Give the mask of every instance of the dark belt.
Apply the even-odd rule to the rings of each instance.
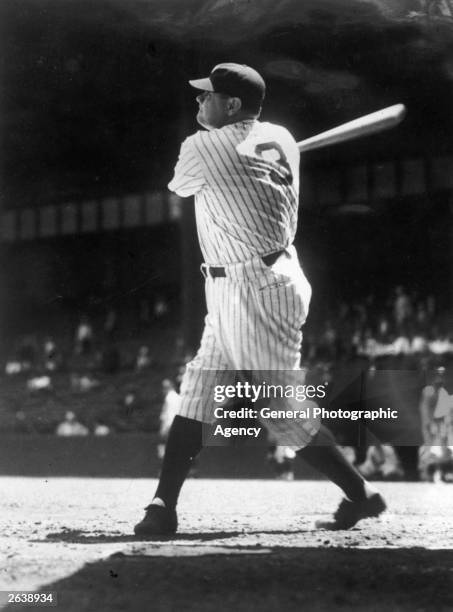
[[[211,276],[212,278],[227,277],[226,268],[222,266],[211,266],[203,264],[202,266],[202,270],[205,270],[205,276]],[[262,257],[261,258],[263,262],[267,266],[271,266],[285,250],[281,250]]]

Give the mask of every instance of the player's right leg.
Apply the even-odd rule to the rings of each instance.
[[[170,429],[157,490],[151,503],[146,509],[145,517],[135,526],[134,531],[138,537],[147,538],[173,535],[177,529],[177,520],[176,507],[181,488],[195,459],[202,447],[203,423],[210,423],[213,417],[207,410],[206,398],[213,397],[213,386],[222,382],[217,371],[225,371],[225,384],[227,384],[231,376],[218,345],[213,328],[207,315],[200,347],[194,359],[188,363],[181,385],[181,405],[179,413],[175,418]]]
[[[138,536],[144,538],[153,536],[174,534],[177,529],[176,505],[179,493],[190,469],[192,462],[201,450],[202,442],[202,422],[176,415],[170,430],[165,452],[158,486],[152,502],[146,509],[145,517],[134,528],[134,533]]]

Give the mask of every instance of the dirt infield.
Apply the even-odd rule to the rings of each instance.
[[[171,541],[141,543],[130,536],[133,525],[140,517],[156,482],[147,480],[0,478],[1,552],[7,558],[0,571],[0,591],[55,591],[58,599],[58,609],[73,612],[123,610],[307,610],[451,610],[453,606],[453,532],[452,528],[453,486],[407,483],[390,483],[380,486],[389,501],[389,511],[376,521],[365,521],[352,531],[332,533],[313,529],[314,520],[328,516],[336,506],[340,494],[332,484],[315,481],[278,482],[274,481],[188,480],[180,506],[180,534]],[[22,606],[10,603],[2,609],[17,610]]]

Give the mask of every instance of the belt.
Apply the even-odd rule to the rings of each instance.
[[[212,266],[203,263],[201,266],[201,271],[205,277],[210,276],[213,278],[227,277],[226,268],[222,266]],[[261,258],[263,262],[266,266],[271,266],[285,250],[281,250],[262,257]]]

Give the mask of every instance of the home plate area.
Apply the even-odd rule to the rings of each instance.
[[[314,529],[315,520],[329,518],[342,495],[333,484],[323,481],[300,481],[191,479],[185,484],[178,510],[180,526],[175,538],[143,542],[133,537],[133,525],[140,520],[154,490],[157,481],[141,479],[32,478],[0,477],[1,549],[5,552],[6,562],[0,570],[0,588],[3,592],[2,610],[20,610],[21,604],[8,601],[8,594],[29,591],[55,594],[54,605],[64,611],[157,610],[275,610],[283,606],[288,610],[445,610],[453,608],[453,531],[451,527],[453,485],[424,483],[383,483],[379,486],[387,501],[389,510],[379,518],[362,521],[353,530],[332,532]]]

